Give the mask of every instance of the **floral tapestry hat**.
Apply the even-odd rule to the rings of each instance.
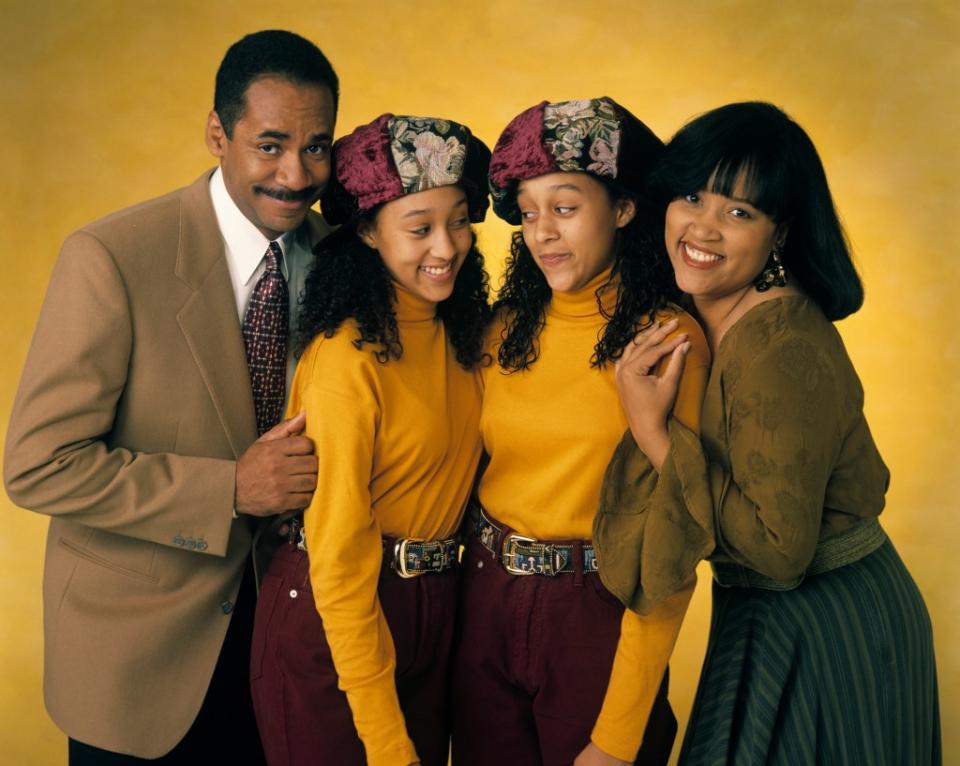
[[[608,97],[550,103],[545,101],[524,111],[511,121],[498,140],[490,162],[489,179],[495,214],[514,226],[522,222],[516,200],[517,183],[537,176],[561,171],[579,171],[594,175],[631,196],[641,196],[646,177],[663,150],[663,144],[649,128],[627,110]]]
[[[331,224],[347,223],[380,205],[406,195],[448,185],[458,185],[467,193],[470,222],[483,221],[488,206],[487,177],[490,151],[466,126],[449,120],[427,117],[397,116],[387,113],[336,141],[332,151],[333,170],[330,181],[321,199],[323,217]]]

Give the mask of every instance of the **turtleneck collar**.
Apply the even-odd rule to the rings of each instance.
[[[395,307],[397,322],[414,322],[433,321],[436,317],[436,303],[421,298],[394,281],[397,299]]]
[[[609,280],[613,267],[612,265],[598,274],[584,287],[578,290],[570,292],[553,292],[548,308],[549,312],[561,317],[572,318],[598,316],[600,312],[598,306],[596,294],[597,289]],[[604,310],[608,313],[612,313],[616,305],[619,274],[613,279],[609,289],[605,291],[602,297]]]

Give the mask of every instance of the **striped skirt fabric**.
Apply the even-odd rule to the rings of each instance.
[[[889,539],[879,549],[857,562],[808,579],[794,590],[781,592],[714,585],[712,623],[705,663],[679,761],[682,766],[760,765],[923,766],[942,763],[937,685],[930,619],[920,593]]]

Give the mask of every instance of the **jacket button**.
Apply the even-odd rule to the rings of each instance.
[[[204,550],[208,547],[208,543],[203,540],[201,540],[196,543],[197,550],[203,551]]]
[[[229,614],[233,611],[234,605],[231,601],[227,600],[221,601],[220,607],[224,614]]]

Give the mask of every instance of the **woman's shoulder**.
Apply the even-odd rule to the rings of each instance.
[[[739,320],[721,341],[716,361],[728,372],[729,383],[734,384],[738,377],[752,381],[752,385],[781,387],[797,384],[806,390],[828,381],[831,388],[846,398],[858,399],[863,396],[861,387],[840,335],[813,300],[803,295],[789,295],[766,301],[753,308]]]
[[[767,300],[751,308],[730,329],[720,342],[720,350],[724,355],[729,351],[756,357],[761,354],[774,353],[787,342],[813,345],[828,350],[843,345],[835,328],[812,299],[802,294],[791,294]]]

